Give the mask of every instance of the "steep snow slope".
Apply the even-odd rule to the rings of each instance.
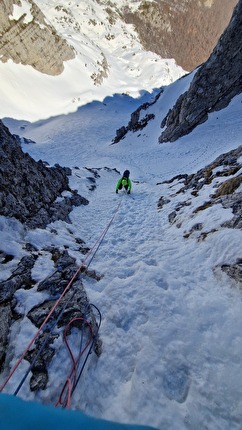
[[[91,247],[108,223],[120,203],[121,205],[104,241],[92,264],[93,269],[105,276],[98,282],[88,279],[83,279],[90,300],[100,308],[103,318],[100,334],[103,342],[103,354],[97,359],[93,354],[72,401],[72,407],[93,416],[124,422],[151,425],[161,429],[240,430],[242,417],[241,410],[242,382],[240,368],[242,349],[240,328],[242,323],[242,297],[237,285],[218,268],[222,265],[235,262],[241,255],[241,231],[220,226],[233,216],[231,209],[225,209],[219,204],[202,212],[194,213],[194,209],[205,202],[223,178],[207,185],[196,198],[189,192],[177,193],[183,184],[178,180],[169,185],[160,182],[181,173],[191,173],[203,167],[220,154],[241,145],[242,128],[240,119],[242,96],[235,97],[226,109],[209,115],[209,121],[175,143],[158,145],[161,112],[168,109],[190,82],[191,75],[168,87],[157,103],[147,110],[155,114],[155,119],[142,131],[128,134],[118,145],[110,145],[115,130],[122,125],[136,102],[125,96],[108,97],[104,103],[95,102],[81,108],[76,112],[36,123],[5,121],[13,131],[33,139],[36,143],[23,146],[37,161],[40,157],[51,164],[58,163],[72,167],[71,187],[76,189],[91,202],[88,206],[75,208],[71,215],[72,225],[56,221],[44,231],[40,229],[25,232],[19,224],[2,219],[2,247],[12,252],[15,257],[11,264],[17,264],[20,254],[25,253],[20,244],[28,241],[38,248],[39,256],[33,271],[36,282],[54,269],[46,246],[51,244],[68,250],[80,263],[83,257],[78,251],[74,236],[81,237]],[[18,308],[24,315],[21,325],[16,320],[12,333],[9,359],[11,367],[36,330],[26,316],[30,304],[44,298],[35,291],[17,291]],[[47,390],[36,395],[30,392],[26,383],[20,392],[21,397],[54,404],[64,383],[63,364],[68,368],[68,358],[60,339],[54,344],[57,354],[50,367],[50,378]],[[126,168],[130,169],[133,188],[131,196],[115,193],[115,186],[119,176],[115,169],[121,172]],[[28,364],[24,363],[7,385],[5,392],[12,393]],[[167,218],[180,204],[179,223],[173,224]],[[199,222],[203,229],[193,231],[188,239],[184,236]],[[167,204],[158,212],[157,203],[162,195]],[[90,190],[89,176],[95,179],[96,189]],[[200,236],[208,231],[212,232],[202,241]]]

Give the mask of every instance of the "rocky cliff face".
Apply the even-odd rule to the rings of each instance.
[[[67,173],[71,173],[68,170],[57,165],[53,168],[49,168],[44,165],[42,161],[37,162],[32,159],[28,154],[24,154],[17,140],[12,136],[7,128],[0,122],[0,182],[1,186],[0,191],[0,215],[16,218],[30,227],[43,227],[59,218],[68,221],[68,215],[71,210],[73,205],[87,204],[88,201],[75,193],[70,193],[70,197],[64,197],[62,201],[55,201],[58,196],[65,190],[71,191],[68,185]]]
[[[206,60],[212,51],[222,33],[227,26],[231,17],[234,8],[238,0],[202,0],[198,1],[190,0],[161,0],[152,2],[143,1],[137,11],[132,12],[127,8],[124,14],[126,22],[133,23],[145,49],[149,50],[158,54],[164,58],[174,58],[176,61],[184,70],[191,71]]]
[[[161,126],[162,128],[166,127],[159,139],[160,142],[174,141],[181,136],[187,134],[191,131],[199,124],[206,121],[209,112],[226,107],[234,96],[242,92],[242,47],[241,43],[242,37],[242,0],[240,0],[234,11],[234,13],[229,25],[221,37],[218,43],[207,62],[200,67],[195,75],[187,92],[180,96],[175,105],[163,120]]]
[[[55,75],[63,72],[63,62],[71,59],[75,56],[73,48],[68,45],[67,42],[60,37],[50,23],[47,23],[45,18],[42,12],[32,0],[28,0],[29,9],[28,13],[21,12],[21,2],[18,0],[2,0],[0,4],[0,27],[1,31],[0,44],[0,57],[2,62],[6,62],[10,59],[16,63],[21,63],[24,65],[29,65],[43,73]]]

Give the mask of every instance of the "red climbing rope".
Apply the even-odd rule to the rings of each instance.
[[[85,264],[90,255],[94,252],[95,255],[103,239],[111,225],[121,205],[122,200],[121,200],[109,222],[97,240],[87,254],[79,267],[67,285],[62,293],[53,306],[38,330],[28,345],[25,349],[21,356],[17,361],[13,368],[4,382],[0,388],[1,393],[13,375],[20,364],[31,347],[39,335],[60,302],[70,288],[75,279]],[[93,251],[97,248],[95,252]]]
[[[70,321],[66,327],[64,333],[64,339],[65,343],[70,355],[72,363],[72,367],[70,372],[64,384],[61,392],[55,406],[61,405],[63,407],[70,407],[71,397],[72,392],[76,382],[76,374],[79,362],[82,356],[88,347],[91,343],[93,339],[93,333],[91,324],[87,321],[81,317],[79,318],[75,318]],[[75,359],[67,339],[67,333],[71,326],[75,321],[80,321],[84,324],[89,327],[89,335],[90,335],[85,344],[80,350],[77,358]],[[65,393],[65,399],[62,398]]]

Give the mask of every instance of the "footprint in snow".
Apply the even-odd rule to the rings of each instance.
[[[164,290],[168,290],[169,286],[167,282],[163,279],[162,278],[158,278],[157,280],[156,278],[156,283],[158,287],[164,289]]]
[[[174,364],[170,363],[166,369],[163,377],[162,386],[162,390],[167,397],[171,400],[174,400],[180,403],[184,403],[187,397],[189,391],[190,385],[189,369],[185,364],[181,363]]]

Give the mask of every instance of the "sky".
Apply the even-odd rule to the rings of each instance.
[[[152,113],[156,116],[143,130],[129,134],[117,144],[111,144],[117,129],[128,123],[131,113],[145,101],[152,101],[157,94],[160,82],[153,82],[153,91],[139,81],[138,94],[132,97],[132,82],[125,73],[122,78],[127,88],[126,94],[116,91],[108,78],[100,100],[90,87],[90,99],[73,109],[67,106],[73,94],[64,74],[55,80],[44,75],[44,88],[58,88],[56,99],[44,92],[41,98],[36,72],[27,67],[0,63],[0,73],[4,80],[11,70],[15,79],[7,81],[13,86],[14,102],[10,102],[1,85],[1,117],[12,132],[33,141],[21,147],[36,160],[41,159],[51,165],[57,163],[71,168],[70,187],[89,200],[88,206],[75,207],[70,215],[71,225],[59,220],[43,229],[27,230],[16,220],[0,217],[1,239],[1,250],[13,255],[14,259],[1,267],[0,280],[5,280],[27,252],[23,245],[28,241],[38,249],[38,257],[31,273],[37,286],[29,290],[20,289],[15,294],[17,301],[16,309],[24,318],[13,323],[7,360],[11,369],[37,331],[26,315],[29,310],[46,299],[46,292],[37,292],[38,282],[53,273],[54,268],[50,253],[46,249],[50,244],[68,252],[81,265],[85,256],[79,252],[75,238],[80,237],[91,249],[112,219],[111,224],[99,249],[89,266],[102,276],[100,282],[83,276],[83,283],[90,302],[98,306],[102,315],[100,334],[103,350],[99,358],[93,353],[71,400],[71,410],[84,412],[87,416],[122,423],[150,426],[160,430],[237,430],[241,429],[242,411],[241,339],[242,307],[241,289],[219,268],[223,264],[234,264],[241,255],[241,231],[221,227],[222,223],[233,218],[232,211],[218,204],[197,213],[192,211],[204,203],[225,178],[220,177],[202,189],[196,198],[189,191],[178,193],[183,184],[181,180],[163,183],[179,174],[191,174],[204,167],[220,155],[241,145],[242,130],[241,119],[241,95],[234,98],[226,109],[209,114],[209,119],[189,134],[172,143],[158,144],[161,121],[180,94],[188,89],[193,73],[166,86],[158,101],[142,114]],[[18,394],[21,399],[54,406],[72,364],[61,336],[53,343],[56,353],[49,367],[48,388],[35,394],[29,390],[29,376]],[[29,365],[23,360],[4,388],[3,393],[12,395]],[[132,194],[115,193],[116,183],[125,169],[131,170]],[[26,82],[27,74],[31,82],[31,106],[29,95],[14,91],[14,83]],[[75,354],[78,348],[77,334],[74,329],[68,338]],[[178,204],[182,204],[176,223],[170,223],[168,218]],[[183,237],[198,223],[202,224],[201,230],[196,230],[187,238]],[[161,195],[167,203],[158,211],[157,204]],[[0,383],[4,382],[8,374],[8,368],[0,376]],[[95,191],[90,190],[90,177],[96,181]],[[202,233],[208,233],[206,240],[201,240]]]

